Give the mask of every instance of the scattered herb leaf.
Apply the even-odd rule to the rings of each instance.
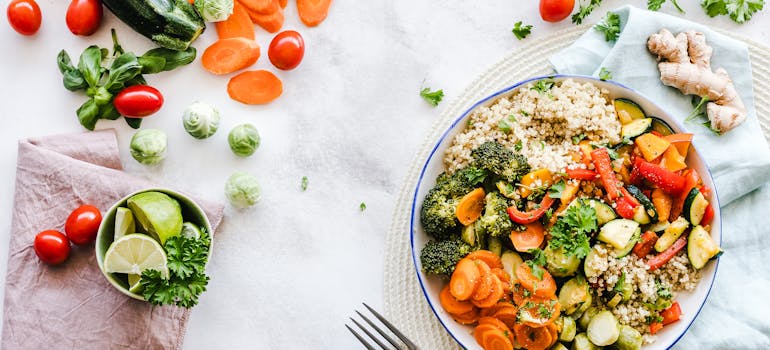
[[[601,81],[605,81],[613,79],[612,78],[612,74],[609,70],[604,67],[601,67],[601,69],[599,73],[599,77]]]
[[[620,24],[620,17],[617,13],[611,12],[607,12],[607,13],[602,22],[598,23],[593,27],[598,31],[604,33],[606,42],[613,42],[617,40],[621,31]]]
[[[522,21],[519,21],[514,24],[514,28],[512,30],[513,33],[518,40],[521,40],[525,38],[529,35],[531,34],[532,25],[523,25]]]
[[[533,248],[528,251],[533,257],[525,262],[531,269],[532,273],[538,280],[542,280],[544,272],[543,266],[545,266],[546,262],[546,258],[544,253],[541,249]]]
[[[361,202],[359,206],[360,211],[362,211],[363,213],[364,209],[365,211],[367,207],[365,203],[366,202]]]
[[[602,0],[590,0],[589,4],[584,4],[584,2],[580,0],[578,11],[571,16],[571,19],[573,23],[578,25],[581,24],[584,19],[594,11],[594,9],[601,5]]]
[[[421,90],[420,95],[423,99],[433,106],[437,106],[442,100],[444,96],[443,90],[439,90],[433,91],[428,87]]]
[[[584,133],[580,133],[582,134],[572,136],[571,138],[573,145],[576,145],[580,143],[586,136]]]
[[[743,23],[751,19],[754,13],[762,10],[764,6],[764,0],[703,0],[700,5],[710,17],[714,17],[718,15],[728,15],[734,21],[738,23]]]
[[[647,5],[649,10],[657,11],[661,8],[662,4],[666,2],[666,0],[648,0],[648,4]],[[677,2],[677,0],[671,0],[671,2],[680,13],[685,13],[685,12],[680,6]]]
[[[565,180],[561,179],[553,185],[548,189],[548,197],[558,199],[562,198],[562,194],[566,187],[566,185]]]
[[[301,189],[303,192],[307,190],[309,181],[307,176],[303,176],[301,180]]]

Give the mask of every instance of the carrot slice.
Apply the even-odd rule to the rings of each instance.
[[[478,250],[470,253],[465,257],[472,260],[479,260],[487,264],[489,268],[496,268],[503,269],[502,261],[499,256],[492,252],[487,250]]]
[[[260,56],[260,46],[253,40],[240,37],[233,37],[235,38],[222,39],[215,42],[204,51],[201,60],[203,67],[210,72],[214,74],[228,74],[252,65],[257,61]]]
[[[452,315],[454,320],[459,323],[465,325],[472,324],[476,323],[479,317],[479,309],[475,308],[471,311],[467,313],[458,315]]]
[[[215,22],[215,26],[219,39],[226,39],[236,37],[242,37],[248,39],[254,40],[255,38],[254,26],[247,11],[240,3],[236,1],[233,8],[233,12],[229,18],[225,21]]]
[[[514,326],[514,332],[518,343],[523,347],[529,350],[545,350],[552,344],[553,340],[550,331],[545,327],[534,328],[523,324],[518,324]]]
[[[491,331],[487,331],[482,334],[482,340],[483,346],[485,350],[514,350],[513,345],[509,338],[510,331],[506,332],[500,329],[496,329]]]
[[[505,331],[509,331],[509,327],[504,323],[498,319],[494,317],[490,317],[488,316],[486,317],[480,317],[478,321],[479,326],[480,325],[489,324],[494,326],[499,329]]]
[[[520,318],[521,322],[532,327],[543,327],[550,323],[553,323],[560,314],[560,305],[556,299],[533,296],[525,300],[519,310]]]
[[[534,296],[549,297],[555,297],[556,285],[555,281],[551,275],[547,270],[543,269],[542,280],[533,274],[531,268],[525,263],[519,265],[515,272],[519,281],[523,287],[530,291]]]
[[[278,0],[238,0],[241,4],[249,10],[257,13],[264,14],[268,14],[276,11],[279,6]]]
[[[465,314],[474,310],[475,308],[473,304],[469,302],[465,301],[459,301],[453,296],[451,294],[449,286],[447,284],[442,290],[439,296],[440,303],[446,312],[454,315],[458,315]]]
[[[486,267],[486,270],[480,270],[481,275],[479,284],[473,294],[472,300],[483,300],[487,298],[492,292],[494,287],[494,283],[493,274],[491,274],[489,268],[484,263],[480,263],[477,265]]]
[[[538,221],[525,225],[527,228],[523,231],[511,231],[510,238],[512,243],[517,251],[522,252],[527,252],[538,247],[543,243],[545,236],[543,225]]]
[[[282,82],[271,72],[264,70],[257,70],[255,71],[247,71],[239,74],[231,78],[228,84],[227,89],[229,96],[234,100],[247,104],[266,104],[278,98],[282,93]]]
[[[554,345],[558,340],[558,328],[555,323],[549,323],[546,327],[550,334],[552,339],[551,343],[549,347]]]
[[[473,294],[479,283],[480,277],[479,269],[474,261],[470,259],[463,258],[456,266],[450,280],[450,291],[453,296],[459,300],[468,300]]]
[[[264,13],[262,13],[249,9],[248,10],[249,15],[252,22],[258,25],[267,31],[271,33],[275,33],[279,31],[282,27],[285,19],[283,10],[279,5],[275,11]]]
[[[488,308],[481,309],[480,311],[480,315],[481,317],[488,316],[492,316],[497,312],[502,309],[511,308],[515,309],[515,306],[509,302],[499,302],[494,305]]]
[[[473,333],[473,335],[479,345],[483,346],[483,334],[490,331],[499,330],[494,325],[488,324],[484,324],[486,325],[480,325],[474,328]]]
[[[518,323],[518,309],[512,306],[505,308],[500,308],[492,315],[496,318],[507,325],[510,328],[514,327],[514,325]]]
[[[476,306],[480,308],[485,308],[493,306],[500,301],[503,296],[504,292],[503,286],[501,281],[493,274],[489,273],[488,275],[491,276],[493,282],[491,291],[487,298],[480,300],[472,300],[472,303]]]
[[[512,288],[512,298],[515,305],[520,306],[522,305],[524,300],[530,297],[533,294],[519,283],[516,283]]]
[[[472,191],[461,198],[456,207],[455,214],[460,223],[466,226],[469,225],[478,219],[481,215],[484,208],[484,203],[485,193],[483,188],[477,188]]]
[[[287,6],[288,2],[288,0],[279,0],[279,4],[281,8],[285,8]]]
[[[298,13],[302,22],[309,27],[313,27],[318,25],[327,17],[329,8],[331,4],[331,0],[297,0],[297,5]]]

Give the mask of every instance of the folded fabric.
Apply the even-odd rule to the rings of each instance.
[[[647,97],[680,121],[687,131],[695,134],[693,143],[707,162],[715,181],[721,205],[726,205],[739,197],[748,193],[770,180],[770,153],[755,112],[751,67],[748,50],[745,44],[714,31],[705,26],[665,14],[643,10],[630,6],[625,6],[613,11],[620,15],[622,31],[616,42],[607,42],[603,33],[591,28],[573,44],[549,59],[557,73],[597,76],[602,67],[609,70],[613,80],[633,88]],[[712,69],[722,67],[728,72],[748,111],[747,120],[740,126],[720,136],[715,134],[699,122],[685,122],[685,118],[693,111],[692,96],[685,96],[677,89],[665,86],[660,82],[656,57],[647,51],[647,37],[665,27],[675,34],[688,30],[695,30],[704,33],[708,44],[713,48]]]
[[[64,222],[72,209],[86,203],[94,205],[103,212],[125,195],[153,184],[122,172],[116,136],[112,129],[81,134],[54,136],[19,141],[14,203],[11,228],[3,314],[2,349],[181,349],[190,309],[166,306],[159,307],[127,297],[108,283],[97,266],[93,245],[73,246],[69,259],[61,266],[49,266],[39,261],[32,244],[37,233],[48,228],[63,231]],[[222,220],[223,207],[219,204],[196,199],[206,213],[214,229]]]

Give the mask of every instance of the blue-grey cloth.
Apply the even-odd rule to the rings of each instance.
[[[591,28],[573,44],[551,57],[550,62],[558,73],[567,74],[598,75],[602,67],[610,71],[614,80],[639,91],[682,122],[687,131],[695,134],[693,143],[710,167],[722,208],[722,246],[726,253],[722,256],[713,289],[705,307],[688,332],[677,345],[677,349],[770,349],[770,185],[765,185],[770,179],[770,150],[764,137],[754,109],[751,68],[747,46],[741,42],[715,32],[708,27],[668,15],[639,9],[632,6],[624,6],[615,11],[620,15],[622,32],[614,43],[606,41],[603,33]],[[647,51],[647,37],[665,27],[674,34],[691,29],[704,33],[708,44],[713,47],[712,70],[722,66],[729,74],[748,111],[747,119],[743,124],[719,137],[698,122],[684,122],[685,118],[693,111],[692,96],[685,96],[677,89],[665,86],[660,81],[655,56]]]

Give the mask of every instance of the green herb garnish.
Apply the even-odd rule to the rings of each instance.
[[[620,24],[620,16],[616,13],[612,12],[608,12],[602,22],[593,27],[598,31],[604,33],[606,42],[613,42],[617,40],[621,31]]]
[[[601,81],[605,81],[613,79],[612,78],[612,74],[609,70],[604,67],[601,67],[601,69],[599,73],[599,77]]]
[[[531,34],[532,25],[523,25],[522,21],[519,21],[514,24],[514,28],[512,30],[513,33],[518,40],[521,40],[525,38],[529,35]]]
[[[426,87],[420,91],[420,96],[426,101],[434,107],[438,105],[442,100],[444,96],[444,92],[440,89],[432,92],[430,88]]]
[[[309,180],[308,180],[307,176],[303,176],[301,180],[301,189],[303,192],[307,190],[308,186],[308,184]]]
[[[167,255],[167,263],[170,273],[168,278],[164,278],[158,270],[143,270],[140,282],[144,289],[142,294],[146,300],[156,305],[175,305],[187,308],[194,306],[198,303],[198,298],[206,289],[209,278],[204,272],[210,246],[210,238],[207,232],[203,231],[200,238],[188,238],[180,235],[169,238],[164,245]]]

